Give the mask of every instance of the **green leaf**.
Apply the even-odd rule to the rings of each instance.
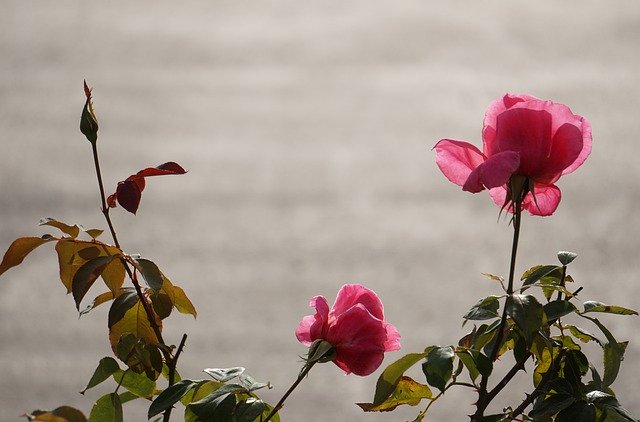
[[[224,383],[240,375],[245,371],[245,367],[233,367],[231,368],[207,368],[202,371],[208,374],[217,381]]]
[[[482,349],[489,344],[494,338],[496,334],[497,329],[500,324],[500,320],[494,320],[490,325],[484,324],[480,325],[477,330],[474,340],[472,349],[473,348],[478,350]]]
[[[561,251],[557,253],[558,260],[559,260],[561,264],[565,266],[570,264],[577,256],[577,254],[572,252],[565,251]]]
[[[523,281],[522,286],[527,286],[536,282],[540,280],[545,277],[551,276],[555,276],[557,278],[561,277],[562,267],[558,266],[550,265],[545,265],[541,266],[537,266],[533,267],[524,273],[521,279]],[[552,273],[556,272],[556,274]]]
[[[511,317],[526,336],[527,343],[530,343],[532,338],[532,334],[538,331],[542,326],[543,312],[543,307],[534,296],[528,295],[515,294],[507,298],[506,306],[507,308],[507,314]]]
[[[170,408],[176,403],[192,388],[196,385],[196,382],[186,379],[179,382],[169,387],[157,396],[151,404],[148,411],[148,417],[149,419],[154,416],[161,413]]]
[[[111,393],[103,396],[97,400],[92,409],[89,418],[89,422],[123,422],[123,415],[122,404],[119,395],[115,393]]]
[[[166,294],[159,292],[154,292],[150,297],[154,311],[155,311],[159,318],[164,319],[168,317],[171,313],[173,308],[173,304],[170,297]]]
[[[247,392],[242,386],[234,384],[226,384],[214,391],[210,394],[202,399],[187,405],[199,418],[206,420],[232,422],[233,414],[236,404],[236,399],[235,394],[239,392]]]
[[[618,343],[614,336],[611,333],[597,318],[588,318],[593,322],[594,322],[605,335],[608,341],[608,343],[604,345],[604,354],[603,358],[604,364],[604,368],[603,383],[604,387],[608,387],[614,382],[617,377],[622,359],[626,348],[626,343]]]
[[[594,341],[598,343],[603,346],[602,342],[598,339],[592,334],[579,327],[572,325],[563,324],[564,328],[569,330],[574,337],[578,339],[584,343],[588,343],[590,341]]]
[[[488,377],[492,371],[493,367],[493,364],[489,358],[480,351],[472,349],[459,349],[455,351],[455,353],[463,363],[467,369],[472,380],[476,379],[478,375],[482,375]]]
[[[80,267],[73,277],[72,286],[72,291],[77,310],[79,310],[80,303],[92,285],[101,274],[109,263],[110,263],[114,260],[115,256],[111,255],[100,256],[89,261]]]
[[[447,346],[443,347],[438,347],[431,350],[422,366],[423,371],[426,376],[428,384],[442,391],[445,389],[447,383],[451,378],[453,370],[454,350],[452,346]]]
[[[9,269],[22,263],[26,256],[35,249],[43,244],[58,239],[51,237],[25,237],[14,240],[5,253],[2,261],[0,264],[0,276]]]
[[[547,416],[547,417],[552,416],[573,404],[576,400],[575,398],[569,395],[561,394],[552,394],[543,400],[536,402],[532,410],[528,415],[530,418],[539,418]]]
[[[394,391],[389,398],[377,405],[370,403],[358,403],[356,404],[366,412],[375,412],[390,411],[401,405],[417,406],[423,399],[432,399],[432,392],[428,386],[417,382],[411,378],[403,375],[398,382]]]
[[[157,291],[161,289],[163,282],[163,278],[162,274],[156,264],[149,260],[140,258],[135,260],[136,264],[136,268],[139,270],[147,284],[152,290]]]
[[[251,392],[267,387],[271,388],[270,383],[257,382],[254,378],[247,374],[245,372],[239,376],[239,382],[247,391]]]
[[[75,238],[79,235],[80,229],[77,225],[70,226],[66,224],[56,220],[52,218],[42,218],[39,223],[40,226],[45,225],[56,227],[64,233],[74,238]]]
[[[555,418],[555,422],[577,422],[575,421],[583,422],[587,422],[596,421],[595,405],[587,403],[583,401],[579,401],[566,408],[561,411]]]
[[[636,422],[639,420],[632,416],[627,410],[622,407],[615,397],[600,391],[594,391],[587,393],[587,400],[595,405],[602,413],[601,420],[608,422]]]
[[[235,422],[252,422],[259,418],[263,414],[267,408],[267,405],[262,400],[255,398],[251,397],[246,399],[239,402],[236,406],[235,413],[234,411]]]
[[[610,386],[616,379],[622,362],[626,345],[622,346],[621,343],[613,343],[609,342],[604,346],[603,357],[604,368],[603,385],[606,387]]]
[[[145,374],[138,374],[130,370],[124,371],[120,369],[112,375],[113,379],[129,391],[139,397],[148,398],[154,395],[156,385],[155,381],[150,380]]]
[[[565,300],[556,300],[545,304],[543,308],[548,320],[556,320],[573,312],[577,311],[576,307],[570,302]]]
[[[374,396],[373,405],[378,405],[384,402],[395,390],[397,384],[406,370],[410,368],[418,362],[426,357],[428,353],[429,348],[423,353],[412,353],[404,356],[391,364],[382,372],[377,381],[376,388]]]
[[[466,320],[485,320],[499,317],[498,311],[499,307],[499,296],[492,295],[479,300],[463,317]]]
[[[120,369],[120,368],[116,360],[110,357],[105,357],[100,360],[99,364],[87,385],[80,393],[83,394],[89,389],[101,383],[110,377],[114,373]]]
[[[637,311],[619,306],[613,305],[607,305],[603,303],[595,301],[588,301],[584,303],[584,309],[583,313],[595,312],[608,313],[622,315],[638,315]]]

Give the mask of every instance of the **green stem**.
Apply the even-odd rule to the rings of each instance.
[[[286,392],[272,410],[263,422],[268,422],[284,405],[285,401],[306,376],[317,361],[308,361],[305,365],[295,381]]]
[[[514,209],[513,224],[514,232],[511,253],[510,266],[507,290],[507,302],[513,294],[513,290],[516,259],[520,232],[522,209],[522,202],[523,196],[518,195],[518,197],[513,203]],[[479,394],[476,413],[472,416],[472,421],[481,421],[485,410],[496,394],[488,394],[488,376],[483,375],[481,379]],[[495,361],[504,338],[504,331],[507,321],[507,305],[505,304],[499,326],[498,326],[495,340],[489,358],[491,362]]]

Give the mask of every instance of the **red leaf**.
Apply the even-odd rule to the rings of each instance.
[[[135,214],[138,208],[141,198],[141,190],[136,182],[131,180],[126,180],[119,183],[115,194],[120,205],[128,211]]]
[[[155,167],[146,168],[133,175],[129,176],[126,180],[119,182],[115,193],[109,196],[107,199],[108,206],[112,208],[116,206],[116,200],[128,211],[135,214],[138,208],[141,198],[141,194],[146,185],[145,177],[165,175],[178,175],[187,173],[180,165],[174,162],[168,162]]]
[[[145,177],[152,176],[166,175],[185,174],[186,172],[181,166],[174,162],[168,162],[153,168],[151,167],[142,170],[137,173],[137,176]]]

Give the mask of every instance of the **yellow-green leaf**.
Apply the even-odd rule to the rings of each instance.
[[[140,397],[148,398],[154,395],[156,385],[155,381],[151,380],[144,374],[139,374],[129,370],[124,371],[120,369],[113,373],[112,377],[117,383],[125,388],[132,393]]]
[[[86,422],[87,420],[83,413],[79,410],[69,406],[61,406],[51,411],[42,411],[40,410],[34,411],[29,415],[22,415],[29,419],[29,421],[50,422]]]
[[[163,276],[163,283],[160,292],[166,294],[174,307],[181,313],[193,315],[195,317],[197,316],[197,312],[194,306],[185,293],[180,287],[174,286],[171,282],[167,277]]]
[[[103,396],[96,401],[90,413],[89,422],[123,422],[123,415],[122,404],[119,395],[115,393],[111,393]]]
[[[122,286],[124,282],[125,278],[125,269],[121,259],[115,259],[108,264],[102,273],[101,276],[107,287],[115,294]]]
[[[56,238],[48,236],[46,237],[27,237],[19,238],[12,242],[5,254],[1,263],[0,264],[0,275],[7,271],[9,269],[22,263],[26,256],[35,249],[43,244],[53,240],[57,240]]]
[[[113,256],[101,256],[88,261],[78,269],[74,275],[72,282],[72,291],[75,303],[78,310],[80,303],[92,285],[105,269],[107,265],[113,261],[115,257]]]
[[[64,233],[72,237],[72,238],[76,238],[79,234],[80,228],[76,225],[71,226],[64,223],[56,220],[52,218],[42,218],[39,223],[40,226],[45,225],[56,227]]]
[[[177,286],[173,286],[174,300],[174,305],[179,312],[185,314],[189,314],[194,316],[194,318],[197,317],[197,312],[194,306],[183,290]]]
[[[391,396],[382,403],[378,405],[374,405],[373,403],[357,403],[365,412],[380,412],[391,411],[401,405],[407,405],[416,406],[424,399],[432,399],[432,392],[428,386],[420,383],[407,376],[402,376],[397,384],[395,389]]]
[[[94,241],[84,241],[72,239],[60,239],[57,243],[55,248],[58,255],[58,259],[60,271],[60,279],[67,289],[67,293],[72,292],[72,286],[73,278],[80,267],[90,260],[97,257],[110,255],[117,256],[123,256],[122,251],[118,248]],[[110,290],[115,293],[124,281],[124,267],[120,259],[114,260],[103,271],[103,279]]]
[[[97,229],[87,229],[81,228],[93,239],[97,239],[104,231],[105,230]]]
[[[113,292],[109,291],[101,294],[96,297],[91,304],[87,306],[84,310],[80,311],[80,315],[83,316],[82,315],[86,314],[96,307],[110,300],[113,300],[115,296]]]
[[[126,310],[123,317],[113,323],[109,330],[109,337],[112,348],[116,353],[118,343],[121,336],[128,333],[132,334],[137,338],[143,339],[148,343],[157,343],[158,341],[147,317],[147,315],[141,302],[137,301],[133,306]],[[156,323],[161,330],[163,321],[156,317]]]

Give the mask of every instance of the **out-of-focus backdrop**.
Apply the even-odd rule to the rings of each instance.
[[[444,136],[478,143],[486,105],[506,92],[526,93],[564,103],[593,123],[593,154],[580,169],[559,182],[564,197],[554,217],[524,219],[518,271],[540,263],[554,263],[557,250],[573,250],[580,255],[572,266],[574,278],[585,286],[582,297],[640,308],[640,221],[638,217],[640,168],[640,2],[540,1],[427,2],[313,1],[108,2],[3,0],[0,15],[0,248],[2,253],[16,237],[46,233],[36,222],[46,216],[88,227],[103,227],[89,143],[78,131],[84,77],[94,88],[95,106],[100,122],[99,146],[107,190],[138,169],[172,160],[185,166],[188,175],[149,179],[137,217],[116,208],[112,213],[124,249],[153,259],[194,300],[199,317],[173,316],[166,323],[165,338],[176,344],[184,331],[190,335],[180,365],[183,377],[200,378],[204,367],[245,366],[254,377],[276,385],[263,396],[274,403],[296,377],[304,349],[292,334],[301,316],[311,313],[307,299],[321,293],[332,302],[340,284],[362,282],[381,295],[388,318],[403,335],[403,351],[388,355],[385,363],[430,344],[452,344],[465,333],[460,316],[479,298],[499,291],[481,272],[507,275],[511,230],[486,193],[469,195],[445,180],[436,167],[431,146]],[[10,422],[26,411],[68,403],[89,412],[91,403],[114,386],[101,386],[79,396],[101,356],[109,355],[105,305],[80,319],[58,278],[55,254],[47,244],[0,278],[0,420]],[[419,407],[384,415],[364,415],[353,403],[372,400],[376,374],[368,378],[345,376],[332,364],[317,366],[287,404],[281,415],[288,421],[358,421],[407,420],[419,412]],[[624,406],[640,415],[640,346],[638,317],[605,318],[620,339],[631,339],[622,373],[614,386]],[[432,408],[431,421],[465,420],[476,396],[454,390]],[[530,375],[524,374],[495,406],[518,403],[531,388]],[[145,403],[125,405],[126,420],[145,420]]]

